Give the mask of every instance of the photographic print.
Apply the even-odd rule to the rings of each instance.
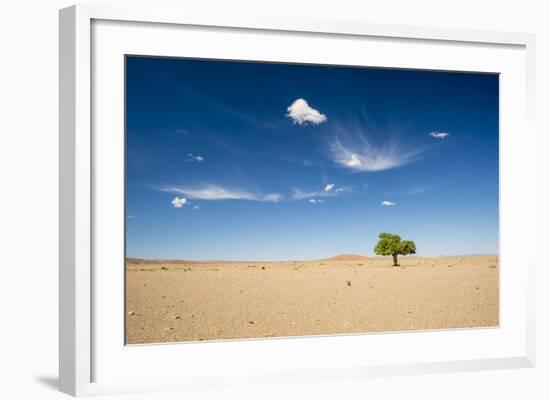
[[[499,326],[499,78],[497,74],[392,69],[346,66],[134,56],[125,56],[125,213],[126,225],[125,274],[126,344],[139,344],[490,327]]]

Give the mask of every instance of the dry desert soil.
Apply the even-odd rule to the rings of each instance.
[[[130,344],[317,335],[499,326],[499,256],[419,257],[400,258],[400,267],[392,267],[390,258],[341,255],[330,259],[310,261],[270,262],[249,262],[150,260],[126,259],[126,342]]]

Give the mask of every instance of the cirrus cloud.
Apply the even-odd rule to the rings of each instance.
[[[326,121],[327,119],[326,115],[322,114],[317,110],[309,106],[308,102],[302,98],[298,98],[287,108],[287,112],[286,116],[292,119],[295,124],[301,125],[311,123],[315,125],[320,124]]]
[[[219,200],[243,200],[265,202],[277,202],[283,199],[283,196],[277,193],[261,194],[254,193],[237,189],[232,189],[214,185],[206,185],[198,187],[186,187],[170,186],[159,188],[165,192],[169,192],[184,195],[190,199],[194,199],[214,201]]]
[[[395,202],[385,200],[380,204],[383,206],[389,207],[397,205],[397,203]]]
[[[313,198],[334,197],[340,194],[349,193],[353,191],[353,189],[349,187],[340,187],[332,190],[336,184],[329,184],[322,189],[323,190],[306,191],[299,189],[292,189],[292,198],[297,200],[301,200]]]
[[[358,134],[354,139],[348,139],[345,143],[340,137],[336,137],[329,146],[331,150],[334,162],[353,171],[360,172],[373,172],[382,171],[402,166],[410,163],[418,159],[423,151],[421,148],[408,147],[396,139],[392,139],[381,145],[375,145],[362,135]]]

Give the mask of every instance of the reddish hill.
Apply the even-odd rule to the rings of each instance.
[[[340,261],[358,261],[370,259],[367,256],[355,254],[341,254],[329,258],[321,259],[324,261],[331,261],[335,262]]]

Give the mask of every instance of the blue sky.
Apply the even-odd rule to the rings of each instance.
[[[126,168],[127,256],[157,258],[256,260],[288,260],[321,258],[347,252],[371,255],[379,232],[387,231],[415,241],[418,255],[498,254],[498,75],[302,65],[139,57],[126,57]]]

